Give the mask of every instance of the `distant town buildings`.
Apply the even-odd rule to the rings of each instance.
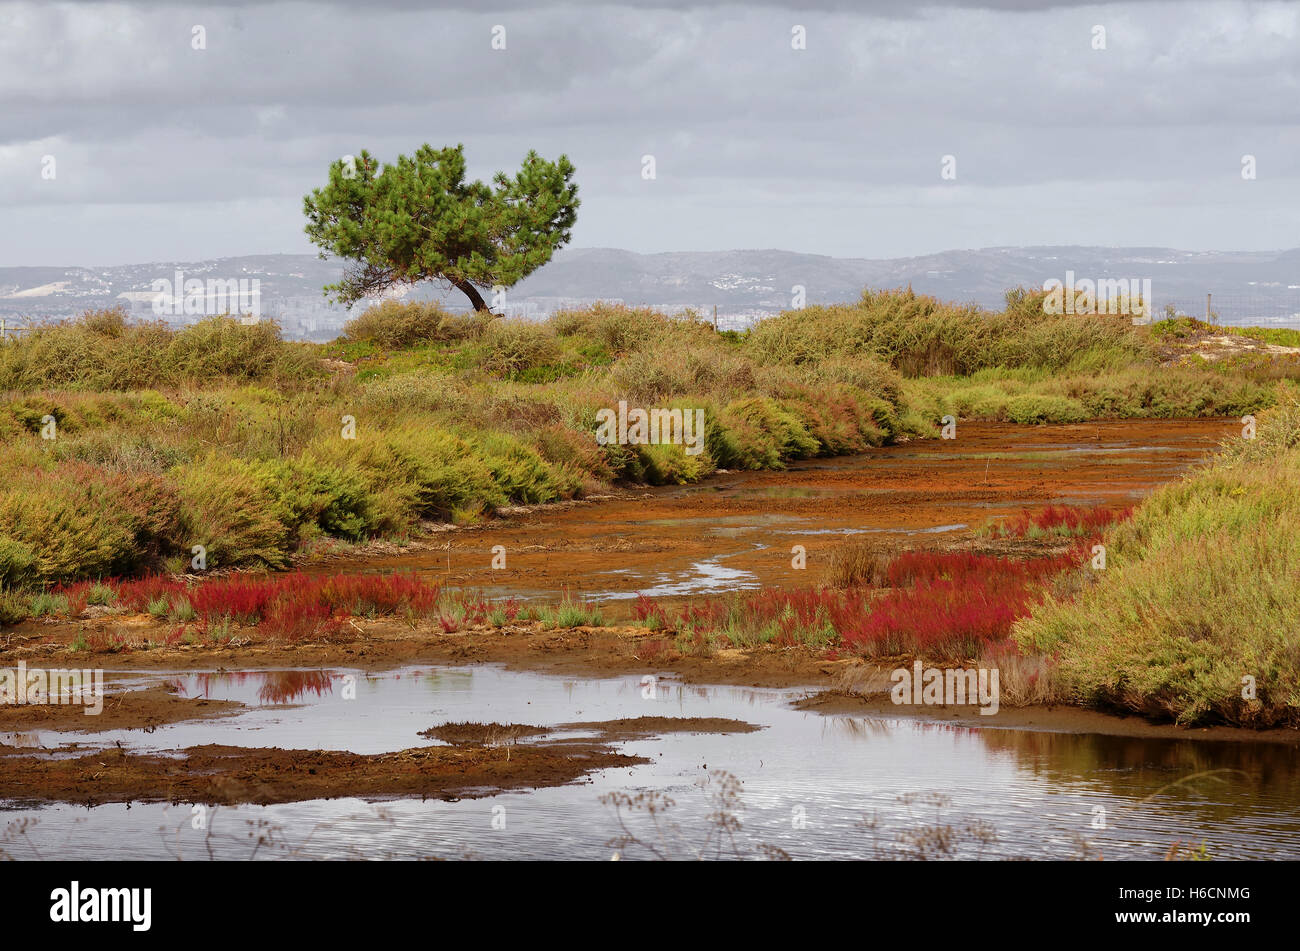
[[[841,260],[782,252],[704,252],[664,256],[595,249],[577,251],[498,297],[485,295],[493,309],[507,318],[538,321],[562,311],[585,308],[599,302],[649,308],[671,316],[690,314],[723,330],[742,330],[797,304],[783,290],[807,287],[807,304],[856,300],[863,287],[915,287],[917,292],[999,309],[1008,286],[1041,285],[1042,277],[1026,282],[1023,274],[1122,273],[1151,281],[1140,293],[1157,318],[1170,310],[1223,324],[1300,325],[1300,282],[1293,276],[1295,253],[1250,253],[1250,280],[1242,273],[1242,256],[1166,251],[1156,256],[1137,250],[1058,249],[996,249],[998,261],[990,264],[988,251],[956,252],[890,261]],[[258,317],[276,321],[286,338],[327,342],[340,336],[349,319],[366,308],[364,302],[349,310],[325,298],[321,289],[339,278],[340,264],[310,255],[255,255],[185,263],[158,262],[108,267],[0,267],[0,315],[8,334],[45,322],[73,318],[87,311],[122,306],[137,320],[162,320],[179,327],[221,310],[234,297],[240,310],[253,287],[257,288]],[[465,313],[471,306],[461,292],[431,283],[391,289],[384,297],[400,300],[435,300],[452,312]],[[202,279],[202,304],[195,302],[190,279]],[[158,287],[172,284],[161,307]]]

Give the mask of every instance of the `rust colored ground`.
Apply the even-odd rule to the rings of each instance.
[[[0,704],[0,732],[17,732],[47,730],[65,732],[94,732],[123,729],[152,729],[158,726],[190,720],[232,715],[244,709],[244,705],[237,702],[179,697],[170,686],[158,685],[136,690],[115,689],[115,685],[106,684],[102,709],[98,714],[88,715],[84,706],[71,704]]]
[[[80,666],[101,665],[119,670],[234,669],[341,666],[376,671],[411,664],[493,663],[512,669],[564,675],[597,676],[656,674],[685,682],[777,687],[824,684],[849,661],[832,661],[807,648],[720,650],[706,656],[681,654],[671,647],[672,637],[629,625],[561,630],[547,628],[538,622],[472,627],[447,635],[436,623],[422,622],[414,627],[389,619],[357,622],[357,634],[348,642],[305,642],[290,644],[254,640],[243,646],[182,645],[104,654],[68,653],[68,645],[78,634],[66,624],[48,624],[38,645],[15,648],[0,656],[0,663],[26,659],[30,668],[41,662],[56,667],[74,656]],[[169,627],[145,615],[122,618],[99,618],[84,625],[110,631],[128,629],[134,638],[161,637]]]
[[[515,738],[526,732],[552,733],[561,728],[596,733],[597,739],[547,739],[534,742],[465,742],[368,755],[337,751],[258,749],[213,745],[191,747],[174,754],[135,753],[119,747],[64,759],[27,755],[0,746],[0,786],[11,798],[95,805],[113,802],[181,802],[225,805],[239,803],[269,804],[341,797],[380,799],[403,797],[444,798],[479,798],[505,790],[565,785],[599,769],[647,764],[647,758],[616,753],[611,744],[619,740],[667,732],[723,733],[752,731],[751,724],[718,718],[655,718],[637,720],[570,724],[551,730],[516,725]],[[499,735],[500,724],[453,724],[452,734],[464,742],[473,734],[481,741]]]
[[[435,543],[449,548],[363,559],[335,558],[313,566],[326,571],[416,570],[446,585],[553,601],[565,590],[576,596],[630,595],[663,587],[665,600],[674,600],[673,585],[700,579],[700,563],[743,573],[752,586],[800,585],[815,581],[831,548],[848,537],[891,537],[910,543],[960,544],[991,519],[1054,503],[1128,505],[1203,458],[1222,439],[1241,430],[1237,420],[1162,420],[1105,422],[1034,427],[984,423],[961,423],[955,440],[917,440],[851,457],[800,461],[783,471],[721,473],[698,485],[631,490],[597,503],[516,509],[513,516],[442,534]],[[791,548],[798,543],[807,549],[807,569],[791,567]],[[505,547],[506,568],[492,569],[493,546]],[[629,600],[612,602],[612,612],[627,614]],[[702,586],[684,594],[706,593]]]
[[[855,456],[802,462],[780,472],[721,473],[702,485],[637,490],[593,503],[535,507],[479,526],[444,533],[449,549],[318,562],[321,571],[415,570],[448,584],[502,594],[555,600],[566,590],[582,596],[651,590],[660,578],[691,579],[694,565],[711,560],[742,572],[752,585],[804,585],[817,582],[830,550],[846,538],[877,538],[906,545],[967,546],[980,544],[977,531],[991,519],[1051,504],[1128,504],[1197,463],[1240,426],[1236,420],[1161,420],[1032,427],[962,423],[956,439],[916,441]],[[803,649],[723,650],[706,657],[680,655],[666,647],[665,638],[616,620],[629,612],[630,599],[604,602],[607,627],[554,630],[533,622],[444,633],[436,624],[406,625],[393,620],[353,621],[344,640],[290,645],[260,640],[256,631],[240,630],[234,646],[180,645],[96,656],[113,668],[164,668],[345,665],[373,670],[410,663],[498,663],[509,667],[575,674],[668,673],[687,682],[781,686],[824,685],[843,665]],[[0,643],[0,662],[55,663],[79,635],[97,632],[123,635],[129,643],[161,642],[167,626],[147,616],[104,616],[71,622],[28,621]],[[799,543],[808,549],[808,569],[792,569],[790,548]],[[490,568],[494,545],[506,548],[507,568]],[[735,588],[724,581],[715,594]]]

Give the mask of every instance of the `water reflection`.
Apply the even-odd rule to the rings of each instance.
[[[202,672],[172,681],[176,691],[183,697],[211,699],[230,699],[233,685],[252,685],[256,687],[256,697],[260,703],[276,705],[293,703],[309,695],[321,697],[332,692],[335,680],[341,676],[324,670],[296,670]]]
[[[1300,763],[1295,748],[1273,744],[1137,738],[989,728],[896,716],[827,716],[791,707],[802,691],[726,686],[681,685],[663,677],[648,692],[638,676],[583,680],[475,666],[384,671],[290,670],[166,674],[193,695],[250,702],[250,709],[235,716],[160,726],[153,734],[111,730],[79,741],[168,751],[205,743],[386,752],[426,744],[419,732],[447,722],[500,722],[544,726],[648,716],[734,718],[765,727],[755,733],[726,735],[679,733],[625,741],[622,751],[649,759],[648,765],[601,771],[572,786],[507,793],[479,801],[386,803],[392,827],[365,817],[366,805],[346,799],[224,810],[224,831],[262,820],[281,824],[287,841],[311,841],[310,857],[461,856],[469,852],[484,858],[608,858],[618,818],[599,801],[602,794],[658,792],[678,800],[684,829],[707,823],[709,777],[721,768],[740,781],[748,839],[798,858],[927,857],[1162,858],[1175,841],[1205,846],[1213,858],[1300,857]],[[104,806],[89,810],[9,802],[6,817],[39,818],[47,857],[75,848],[102,857],[167,858],[178,844],[170,834],[166,850],[157,834],[164,805]],[[505,805],[509,831],[491,829],[492,805]],[[67,737],[44,731],[34,741],[56,748]],[[179,842],[187,856],[206,848],[205,841]],[[217,854],[243,858],[229,841]],[[941,809],[924,797],[945,796]],[[352,677],[356,693],[341,688]]]

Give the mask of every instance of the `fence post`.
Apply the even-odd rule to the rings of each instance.
[[[1206,300],[1205,323],[1211,323],[1211,294],[1207,292]]]

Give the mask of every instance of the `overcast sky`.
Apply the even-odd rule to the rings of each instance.
[[[516,167],[529,148],[574,160],[582,203],[572,245],[650,251],[773,248],[852,257],[891,257],[999,245],[1070,244],[1257,250],[1300,246],[1300,7],[1293,3],[1127,2],[1092,5],[1028,2],[724,4],[668,2],[654,9],[601,3],[80,3],[0,2],[0,265],[93,265],[313,250],[303,234],[302,196],[323,183],[331,160],[366,148],[385,161],[419,146],[464,143],[473,176]],[[944,155],[955,158],[955,181],[940,177]],[[1242,178],[1244,155],[1255,156],[1256,179]],[[806,28],[806,49],[791,48],[795,26]],[[655,156],[655,179],[641,176],[646,154]],[[505,50],[491,48],[497,25],[505,28]],[[207,49],[194,49],[195,26],[202,26]]]

